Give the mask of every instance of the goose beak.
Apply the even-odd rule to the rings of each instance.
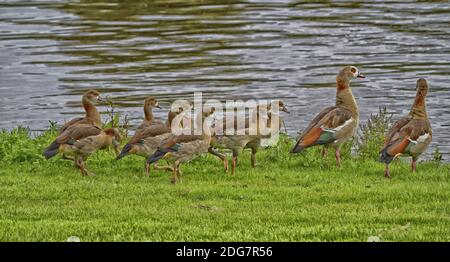
[[[97,97],[97,101],[102,102],[106,102],[106,101],[103,97],[99,96]]]
[[[286,113],[290,114],[290,113],[285,105],[284,107],[282,107],[281,111]]]
[[[364,76],[362,73],[358,73],[357,78],[365,78],[365,74]]]
[[[159,109],[162,109],[162,107],[158,104],[157,103],[155,107]]]

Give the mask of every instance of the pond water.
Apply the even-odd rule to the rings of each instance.
[[[384,106],[397,117],[408,112],[415,94],[415,82],[420,76],[429,80],[430,88],[427,104],[434,132],[433,146],[428,150],[428,155],[438,146],[448,160],[450,152],[450,4],[446,1],[367,1],[360,3],[349,1],[327,1],[305,2],[301,1],[189,0],[165,1],[151,0],[132,1],[118,0],[49,1],[0,1],[0,128],[10,129],[19,125],[28,126],[34,130],[44,130],[52,119],[60,123],[81,114],[80,96],[85,90],[94,88],[113,98],[120,111],[128,115],[134,125],[142,118],[142,101],[149,95],[155,95],[167,109],[156,111],[157,117],[164,118],[170,102],[178,98],[193,99],[193,91],[202,91],[205,98],[232,99],[283,99],[292,113],[285,117],[289,134],[293,136],[309,122],[319,110],[334,103],[335,91],[335,75],[343,65],[355,65],[368,77],[363,80],[355,80],[352,86],[359,105],[363,121]]]

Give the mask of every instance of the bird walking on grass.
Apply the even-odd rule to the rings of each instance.
[[[83,176],[93,175],[93,173],[89,172],[86,167],[85,162],[91,154],[100,149],[105,149],[112,145],[113,145],[117,155],[119,145],[121,138],[119,131],[115,128],[110,128],[103,130],[95,125],[85,124],[75,124],[67,128],[63,133],[62,133],[45,149],[43,154],[46,159],[50,159],[59,153],[63,154],[67,159],[72,159]]]
[[[166,123],[157,123],[152,125],[148,125],[137,130],[135,134],[127,144],[123,148],[121,152],[117,157],[116,160],[118,160],[128,155],[135,154],[147,158],[153,154],[164,140],[171,136],[172,132],[171,128],[174,118],[178,115],[183,112],[183,108],[179,108],[178,110],[173,110],[169,111],[168,116]],[[172,170],[171,166],[163,166],[159,167],[155,162],[154,167],[155,169],[168,170]],[[148,169],[146,163],[146,170]]]
[[[206,119],[214,113],[214,108],[204,108],[196,117],[196,126],[203,129],[200,135],[192,134],[183,134],[177,135],[173,134],[163,141],[154,154],[147,159],[147,172],[148,174],[150,164],[155,163],[160,160],[163,159],[173,163],[173,175],[171,181],[174,185],[181,177],[181,172],[180,165],[190,161],[204,154],[208,153],[208,149],[211,141],[211,128],[204,123],[207,123]]]

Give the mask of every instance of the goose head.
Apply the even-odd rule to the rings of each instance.
[[[101,96],[100,92],[99,92],[96,90],[90,90],[86,92],[85,92],[83,96],[83,100],[87,100],[89,102],[93,104],[97,102],[101,102],[105,101]]]
[[[159,109],[161,109],[161,108],[157,99],[156,98],[151,96],[152,97],[149,97],[145,100],[144,105],[145,108],[155,108],[155,107]]]
[[[120,152],[119,147],[120,147],[120,143],[122,139],[122,137],[119,130],[116,128],[107,128],[109,129],[105,129],[104,132],[106,135],[106,136],[110,137],[111,140],[110,140],[116,154],[116,156],[118,156]]]
[[[339,78],[342,78],[348,81],[349,81],[356,78],[365,78],[365,74],[364,76],[357,67],[353,66],[347,66],[343,68],[338,75]]]

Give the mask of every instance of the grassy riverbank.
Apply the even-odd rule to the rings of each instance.
[[[241,156],[236,177],[226,176],[217,158],[206,156],[183,166],[183,182],[174,186],[169,183],[170,174],[166,172],[152,173],[150,177],[145,177],[143,170],[144,158],[130,157],[115,162],[113,153],[106,151],[96,153],[87,162],[89,169],[98,175],[94,177],[81,177],[71,162],[56,158],[46,162],[39,154],[55,135],[53,131],[33,139],[29,138],[26,130],[0,133],[0,241],[64,241],[71,236],[77,236],[83,241],[366,241],[371,236],[378,236],[383,241],[450,241],[450,165],[430,161],[419,165],[418,173],[411,174],[407,163],[397,162],[392,165],[392,179],[384,179],[383,174],[383,165],[371,159],[352,158],[347,154],[343,156],[343,168],[336,168],[332,151],[327,159],[320,159],[318,149],[312,149],[301,155],[289,155],[288,150],[294,141],[284,137],[277,147],[268,148],[258,154],[258,166],[255,170],[250,167],[248,151]]]

